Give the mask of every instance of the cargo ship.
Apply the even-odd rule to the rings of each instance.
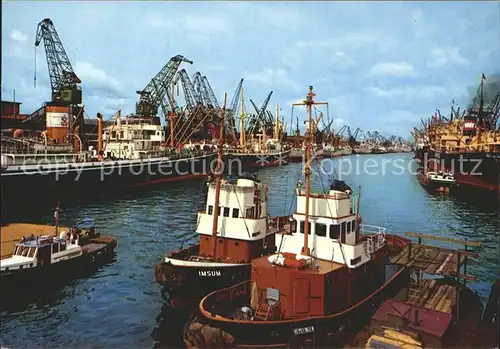
[[[282,143],[280,139],[282,132],[282,124],[279,118],[279,108],[277,105],[276,116],[273,127],[273,132],[272,137],[268,137],[267,128],[259,119],[261,113],[253,118],[251,123],[244,122],[249,116],[245,114],[243,92],[243,87],[240,87],[240,119],[238,144],[226,146],[225,154],[230,168],[248,169],[266,167],[273,167],[287,165],[291,149]]]
[[[453,173],[457,184],[464,189],[469,188],[480,189],[500,195],[500,129],[498,123],[500,112],[500,91],[493,96],[491,91],[489,96],[485,96],[486,78],[483,73],[477,95],[469,108],[461,114],[452,107],[450,118],[445,118],[437,113],[425,124],[424,132],[428,142],[419,144],[415,152],[415,160],[434,171],[438,167],[442,170]]]
[[[42,199],[58,197],[62,199],[69,194],[74,196],[119,189],[145,186],[164,182],[206,176],[210,171],[211,162],[215,160],[216,153],[210,149],[203,149],[199,146],[188,149],[172,148],[165,145],[165,132],[158,117],[143,117],[129,116],[122,120],[119,114],[113,124],[103,129],[102,115],[98,113],[98,139],[97,150],[92,146],[84,151],[80,138],[76,138],[79,142],[75,144],[68,143],[69,130],[67,126],[68,113],[49,110],[46,112],[47,128],[41,133],[41,137],[2,136],[1,173],[2,209],[12,209],[26,206],[26,195]]]

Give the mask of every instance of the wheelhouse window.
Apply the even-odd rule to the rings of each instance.
[[[330,225],[330,239],[340,240],[340,225],[338,224],[334,224]]]
[[[225,217],[229,217],[230,212],[230,208],[228,207],[224,207],[224,209],[223,216]]]
[[[249,208],[247,208],[246,213],[246,218],[254,218],[255,216],[255,208],[253,207]]]
[[[304,234],[305,228],[305,223],[306,222],[302,221],[300,223],[300,233]],[[311,224],[309,221],[308,226],[308,235],[312,234],[311,233]]]
[[[58,253],[59,251],[59,245],[60,244],[56,243],[52,245],[52,253]]]
[[[210,205],[208,207],[208,214],[211,215],[213,214],[213,207],[214,206]]]
[[[327,233],[327,227],[325,224],[317,223],[315,225],[315,233],[317,236],[326,237]]]
[[[218,216],[221,216],[221,208],[219,205],[218,210]]]
[[[351,225],[351,221],[346,222],[347,224],[347,233],[348,233],[352,231]]]
[[[347,222],[342,222],[341,225],[341,231],[344,235],[346,232]]]
[[[237,208],[233,208],[232,217],[234,218],[238,218],[239,216],[239,209]]]
[[[36,250],[36,248],[30,248],[30,250],[28,254],[28,257],[33,258],[35,254]]]

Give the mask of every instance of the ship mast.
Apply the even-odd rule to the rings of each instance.
[[[244,100],[243,87],[241,87],[241,104],[240,123],[240,146],[243,147],[244,147],[246,142],[245,135],[245,125],[244,121],[245,117],[244,112]]]
[[[278,140],[279,138],[279,121],[280,123],[279,116],[279,105],[277,102],[276,107],[276,119],[275,130],[275,134],[274,138]]]
[[[173,106],[174,106],[174,97],[173,99],[174,93],[174,85],[172,85],[172,91],[169,102],[170,102],[171,108],[171,112],[169,116],[170,139],[170,147],[173,148],[175,147],[174,130],[174,126],[175,110]]]
[[[212,246],[213,251],[213,255],[214,261],[216,258],[217,236],[219,213],[219,206],[220,192],[221,182],[222,172],[221,174],[222,163],[223,149],[225,137],[225,123],[224,121],[226,104],[227,100],[227,92],[224,95],[224,101],[222,109],[221,109],[219,121],[220,131],[218,146],[218,154],[216,167],[215,172],[216,179],[215,186],[215,198],[213,214]]]
[[[315,95],[313,91],[313,86],[309,86],[309,91],[305,100],[301,103],[296,103],[292,105],[304,105],[307,107],[308,121],[308,129],[305,137],[306,141],[305,160],[304,170],[306,191],[305,215],[304,230],[304,245],[302,249],[301,254],[308,256],[310,255],[310,251],[308,246],[309,224],[309,212],[310,190],[310,178],[311,172],[310,168],[312,141],[312,109],[313,105],[328,105],[328,102],[315,102],[313,99]]]

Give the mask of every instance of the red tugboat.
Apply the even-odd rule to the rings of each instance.
[[[352,190],[344,182],[335,181],[327,194],[310,194],[310,183],[311,135],[307,134],[305,174],[305,191],[299,188],[297,195],[297,209],[290,223],[292,234],[283,235],[277,234],[278,253],[252,260],[252,270],[251,279],[231,287],[216,291],[203,298],[199,306],[201,318],[195,320],[189,325],[184,338],[187,346],[193,346],[196,341],[196,329],[200,323],[223,332],[234,340],[231,347],[273,347],[299,344],[311,339],[318,340],[329,332],[355,331],[364,325],[363,320],[368,320],[374,308],[407,281],[408,274],[404,268],[388,269],[389,245],[406,246],[408,239],[385,235],[385,228],[362,225],[359,215],[359,198],[352,197]],[[315,102],[313,89],[310,85],[307,98],[301,105],[307,105],[310,125],[312,107],[316,104],[327,104]],[[355,213],[356,201],[358,205]]]
[[[163,261],[155,267],[156,281],[163,286],[168,294],[172,308],[188,306],[194,301],[197,305],[203,296],[217,289],[230,286],[250,278],[250,261],[254,258],[276,252],[275,237],[278,226],[273,227],[267,211],[267,187],[263,186],[253,175],[246,173],[241,174],[235,183],[222,179],[221,170],[224,135],[224,127],[221,126],[218,149],[218,161],[214,181],[209,182],[206,209],[198,214],[197,232],[200,239],[198,244],[168,254]],[[219,125],[224,125],[225,102]]]

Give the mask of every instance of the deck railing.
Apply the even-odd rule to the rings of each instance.
[[[360,224],[360,231],[359,229],[360,234],[365,235],[369,235],[386,234],[386,228],[378,226],[372,225]]]

